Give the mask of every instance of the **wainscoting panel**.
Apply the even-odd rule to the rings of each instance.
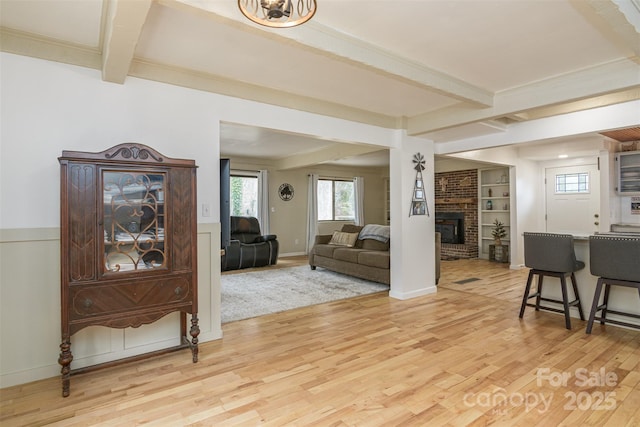
[[[1,388],[59,375],[60,369],[58,362],[60,339],[60,230],[56,228],[34,229],[0,229],[0,361],[0,384]],[[89,327],[72,336],[72,349],[74,356],[72,369],[115,360],[173,346],[179,343],[179,313],[173,313],[150,325],[144,325],[139,328],[113,329],[102,327]],[[198,291],[200,343],[222,338],[220,316],[220,224],[198,224]]]

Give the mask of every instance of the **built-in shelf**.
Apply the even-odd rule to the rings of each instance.
[[[494,222],[497,220],[502,223],[507,232],[507,236],[500,240],[508,244],[510,240],[510,208],[511,204],[509,176],[509,170],[506,166],[501,168],[484,169],[478,170],[479,192],[478,202],[479,236],[479,258],[489,259],[491,246],[494,246],[494,239],[492,236],[492,231],[495,226]],[[492,207],[487,209],[489,203]],[[506,256],[509,256],[507,251]]]

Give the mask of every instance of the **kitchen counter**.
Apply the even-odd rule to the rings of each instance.
[[[611,232],[616,233],[625,233],[640,234],[640,224],[628,224],[622,223],[620,224],[612,224],[611,227]]]

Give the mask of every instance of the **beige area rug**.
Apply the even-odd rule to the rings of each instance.
[[[221,312],[222,324],[234,321],[297,308],[389,290],[390,286],[332,272],[324,269],[311,270],[308,265],[274,270],[254,271],[242,274],[221,275]]]

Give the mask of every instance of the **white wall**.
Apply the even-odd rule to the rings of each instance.
[[[391,239],[390,243],[391,265],[391,283],[390,296],[400,299],[407,299],[436,292],[435,269],[435,227],[433,142],[423,139],[408,137],[404,131],[398,131],[399,148],[390,150],[391,200]],[[426,198],[430,215],[409,215],[417,173],[413,159],[417,152],[424,156],[425,168],[422,175]]]
[[[125,85],[102,82],[99,71],[2,53],[2,100],[1,169],[2,177],[0,196],[2,212],[0,228],[59,227],[59,165],[57,159],[63,150],[100,151],[123,142],[136,142],[151,146],[166,156],[195,159],[198,166],[198,203],[213,203],[217,198],[211,188],[219,187],[218,169],[219,133],[216,118],[216,97],[210,94],[133,78],[128,79]],[[203,218],[199,215],[198,222],[220,222],[216,217]]]
[[[138,142],[151,146],[167,156],[195,159],[198,166],[198,202],[212,203],[217,200],[218,174],[219,131],[215,115],[213,95],[137,79],[128,80],[126,86],[102,82],[98,71],[2,53],[1,96],[2,133],[0,143],[0,241],[2,269],[0,288],[1,296],[1,386],[5,386],[55,375],[59,372],[60,314],[59,268],[60,262],[59,244],[59,165],[57,159],[63,150],[100,151],[123,142]],[[176,345],[179,339],[177,314],[166,316],[155,324],[135,329],[115,330],[99,327],[88,328],[73,336],[74,368]],[[219,218],[213,216],[199,219],[198,245],[201,342],[221,338],[219,308],[219,254],[214,248],[219,248]]]
[[[515,194],[516,202],[512,204],[512,223],[517,225],[511,229],[511,238],[516,244],[512,251],[511,266],[513,268],[524,265],[524,243],[522,234],[526,231],[544,231],[544,176],[543,171],[537,163],[532,161],[519,159],[513,169],[512,184],[515,183],[515,192],[512,188],[512,194]],[[514,215],[517,220],[513,220]]]
[[[640,227],[640,215],[632,214],[631,205],[632,201],[632,197],[626,196],[617,198],[619,199],[620,224],[632,224]],[[637,201],[637,195],[636,198]]]
[[[125,141],[147,144],[168,157],[195,159],[198,169],[198,192],[199,312],[202,342],[222,337],[219,318],[220,298],[219,239],[219,123],[225,121],[267,127],[279,124],[282,130],[389,147],[394,143],[394,131],[386,129],[129,77],[124,85],[102,82],[100,71],[9,54],[0,53],[0,118],[0,258],[2,269],[0,276],[0,387],[57,375],[60,336],[59,259],[66,254],[59,254],[59,165],[57,160],[63,150],[100,151]],[[138,329],[115,331],[100,327],[88,328],[72,337],[72,349],[78,351],[71,368],[119,358],[174,344],[177,338],[176,316],[170,315],[160,321]],[[211,205],[211,217],[202,217],[201,204]]]

